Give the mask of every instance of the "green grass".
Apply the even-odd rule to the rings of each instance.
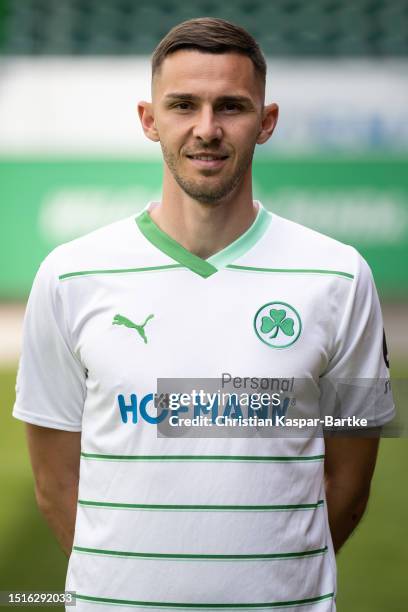
[[[362,522],[338,556],[338,579],[339,585],[338,612],[402,612],[407,609],[408,593],[407,569],[408,565],[408,535],[407,522],[408,492],[407,482],[408,444],[406,439],[382,439],[368,510]],[[31,473],[25,441],[23,424],[10,417],[14,396],[15,369],[0,370],[0,446],[2,450],[0,469],[2,500],[0,507],[0,590],[63,590],[66,570],[66,560],[36,508]],[[402,366],[394,368],[400,377],[404,370]]]
[[[67,561],[65,555],[61,551],[36,507],[31,470],[25,442],[24,424],[11,417],[11,411],[14,399],[15,369],[0,371],[0,446],[1,450],[0,477],[2,496],[0,507],[0,591],[13,590],[59,591],[64,589],[65,576]],[[61,607],[51,606],[47,610],[61,610]]]
[[[338,610],[346,612],[403,612],[407,610],[408,592],[408,582],[406,578],[408,565],[408,535],[407,522],[408,492],[406,471],[408,463],[408,444],[406,439],[386,439],[381,441],[380,451],[372,487],[368,509],[360,525],[341,551],[338,557]]]

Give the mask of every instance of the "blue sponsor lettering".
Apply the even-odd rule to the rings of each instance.
[[[141,398],[138,411],[138,400],[136,394],[132,393],[129,397],[130,402],[126,403],[125,395],[121,394],[117,397],[122,423],[127,423],[129,414],[132,417],[131,422],[136,425],[138,421],[138,413],[144,421],[150,424],[158,424],[166,418],[168,413],[167,409],[162,410],[162,412],[156,416],[150,415],[147,411],[148,404],[153,403],[154,405],[154,395],[151,393],[146,395]]]

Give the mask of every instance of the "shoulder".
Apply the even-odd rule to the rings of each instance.
[[[110,224],[97,229],[85,235],[60,245],[53,249],[45,259],[43,263],[53,266],[57,271],[62,272],[68,267],[73,269],[79,266],[92,267],[110,261],[121,245],[129,242],[132,229],[135,238],[137,228],[133,216]]]
[[[83,236],[58,246],[45,258],[41,265],[40,270],[48,271],[56,280],[79,273],[106,270],[117,270],[160,265],[167,262],[161,261],[160,253],[146,240],[137,227],[136,220],[137,214],[102,227]]]
[[[361,266],[368,266],[355,248],[305,226],[282,217],[271,212],[271,220],[268,230],[260,242],[250,255],[253,265],[282,269],[305,270],[327,272],[340,272],[351,279],[360,273]]]

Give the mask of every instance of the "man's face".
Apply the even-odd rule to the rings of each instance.
[[[165,162],[178,185],[190,196],[200,202],[209,204],[218,202],[230,194],[242,183],[246,174],[251,172],[251,162],[261,127],[264,93],[262,84],[256,74],[251,60],[247,57],[236,53],[212,54],[191,50],[180,50],[166,57],[159,71],[154,77],[152,91],[154,123],[161,145]]]

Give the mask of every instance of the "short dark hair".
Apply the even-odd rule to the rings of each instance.
[[[204,53],[221,54],[231,52],[239,53],[250,58],[257,73],[265,87],[266,75],[266,62],[260,47],[252,36],[243,28],[228,21],[218,18],[203,17],[188,20],[181,23],[172,28],[156,47],[152,56],[152,79],[167,56],[179,50],[184,49],[198,50]]]

